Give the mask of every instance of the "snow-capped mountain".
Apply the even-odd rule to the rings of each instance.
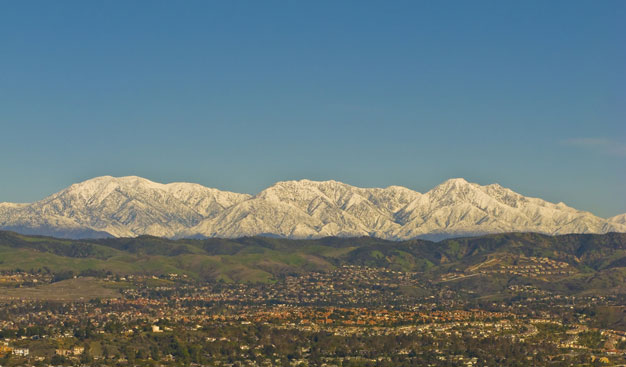
[[[167,237],[236,237],[262,234],[294,238],[308,238],[328,236],[373,236],[387,239],[436,238],[504,232],[536,232],[548,234],[626,232],[625,216],[618,216],[608,220],[569,207],[562,203],[555,204],[536,198],[526,197],[495,184],[482,186],[459,179],[448,180],[424,194],[399,186],[383,188],[360,188],[334,181],[319,182],[307,180],[279,182],[254,196],[217,190],[190,183],[159,184],[139,177],[115,177],[105,176],[78,183],[33,204],[0,203],[0,228],[26,233],[73,237],[134,236],[146,234]]]
[[[249,195],[221,191],[190,183],[173,183],[164,185],[134,176],[117,178],[106,176],[88,180],[71,186],[40,201],[27,205],[3,204],[0,208],[0,228],[35,234],[52,234],[57,235],[65,233],[70,237],[77,237],[74,232],[96,232],[92,234],[86,233],[88,237],[99,237],[107,234],[111,236],[135,236],[143,234],[167,237],[172,237],[187,228],[194,226],[204,219],[213,217],[226,208],[249,198]]]
[[[626,213],[609,218],[608,220],[611,222],[626,225]]]
[[[246,235],[267,234],[290,237],[351,236],[365,236],[370,235],[385,238],[394,238],[394,234],[401,226],[393,219],[395,213],[422,194],[400,187],[391,187],[384,189],[365,189],[355,187],[334,181],[316,182],[307,180],[295,181],[280,182],[264,190],[257,195],[226,210],[215,218],[207,219],[185,233],[189,235],[199,233],[211,236],[221,236],[234,237]]]

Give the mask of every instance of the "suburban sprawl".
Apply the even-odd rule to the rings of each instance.
[[[614,366],[626,364],[626,293],[622,290],[619,256],[626,247],[626,236],[615,234],[563,238],[524,234],[513,234],[437,242],[393,243],[364,238],[303,241],[257,238],[234,240],[185,240],[173,241],[150,238],[97,241],[83,244],[43,237],[31,237],[5,232],[1,247],[4,260],[16,253],[36,253],[50,260],[29,268],[17,268],[5,261],[0,264],[0,365],[5,366]],[[106,258],[107,251],[115,249],[139,257],[159,257],[170,271],[121,271],[119,254]],[[231,265],[207,272],[175,262],[189,253],[216,258]],[[292,257],[259,256],[254,260],[236,261],[266,248]],[[110,262],[108,269],[93,259]],[[295,257],[308,259],[299,263]]]

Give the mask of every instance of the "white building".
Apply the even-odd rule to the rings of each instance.
[[[14,350],[13,348],[12,354],[18,356],[28,356],[29,354],[29,349],[27,348],[15,348]]]

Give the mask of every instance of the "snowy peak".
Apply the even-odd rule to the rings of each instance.
[[[432,189],[425,194],[430,200],[443,200],[450,203],[461,201],[465,201],[481,194],[480,186],[476,184],[472,184],[461,178],[454,178],[446,181]]]
[[[179,183],[164,185],[137,176],[119,177],[103,176],[75,184],[38,202],[0,213],[0,226],[10,229],[59,227],[69,229],[86,228],[115,236],[133,236],[146,234],[171,237],[185,228],[195,225],[207,217],[214,216],[225,207],[246,199],[249,195],[225,192],[195,184]]]
[[[621,225],[626,225],[626,213],[624,214],[622,214],[609,218],[608,221],[614,223],[623,224]]]
[[[319,181],[303,180],[278,182],[254,196],[218,190],[191,183],[158,183],[136,176],[121,177],[101,176],[75,184],[40,201],[30,204],[0,203],[0,228],[28,233],[75,237],[151,235],[169,237],[197,236],[218,237],[235,237],[264,234],[296,238],[307,238],[327,236],[373,236],[387,239],[434,238],[515,231],[544,233],[548,234],[626,232],[626,214],[605,220],[587,212],[577,210],[562,203],[554,204],[538,198],[527,197],[496,184],[483,186],[458,178],[447,180],[424,194],[399,186],[383,188],[360,188],[336,181]]]

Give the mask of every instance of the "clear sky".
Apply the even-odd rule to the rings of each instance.
[[[333,179],[364,187],[401,185],[423,192],[448,178],[459,177],[482,184],[497,182],[520,193],[570,205],[606,217],[626,212],[626,1],[320,1],[5,1],[0,4],[0,201],[26,202],[38,200],[77,181],[101,175],[137,175],[161,182],[188,181],[232,191],[254,193],[277,181],[291,179]]]

